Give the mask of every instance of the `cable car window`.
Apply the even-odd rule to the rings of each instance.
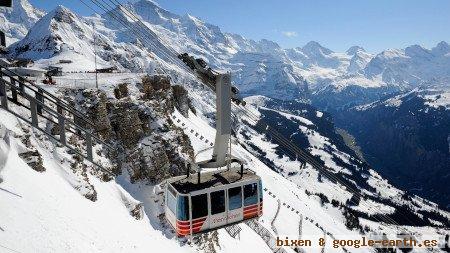
[[[225,191],[223,190],[219,190],[221,191],[218,191],[210,193],[211,209],[211,213],[212,215],[224,212],[225,210]]]
[[[177,203],[176,198],[171,192],[172,191],[167,191],[167,204],[168,208],[172,211],[173,214],[176,214],[176,207]]]
[[[206,216],[208,215],[208,209],[207,194],[199,194],[201,195],[191,196],[192,208],[192,219],[194,219]]]
[[[187,196],[178,196],[177,209],[177,219],[183,221],[189,220],[189,201]]]
[[[260,179],[258,183],[259,189],[259,197],[261,203],[263,200],[263,195],[262,182]]]
[[[244,186],[244,205],[246,206],[253,205],[258,203],[258,192],[257,183],[253,183]]]
[[[231,188],[228,190],[229,202],[229,210],[232,210],[237,209],[242,207],[242,192],[241,187],[233,187],[235,188]]]

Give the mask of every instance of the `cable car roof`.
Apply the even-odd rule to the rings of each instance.
[[[248,169],[244,169],[242,177],[239,169],[231,169],[218,172],[209,172],[201,173],[201,181],[198,185],[198,174],[191,174],[188,179],[186,176],[180,176],[175,178],[169,183],[180,193],[184,194],[213,187],[216,187],[230,184],[235,183],[242,181],[252,181],[261,179],[254,172]]]

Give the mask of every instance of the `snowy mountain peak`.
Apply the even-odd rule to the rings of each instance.
[[[45,59],[52,57],[64,51],[70,50],[76,52],[90,51],[92,47],[88,43],[92,38],[89,26],[79,19],[80,18],[70,10],[63,6],[58,6],[40,19],[29,31],[26,37],[22,40],[10,46],[11,57],[27,58],[35,60],[44,58]],[[90,36],[86,36],[89,32]]]
[[[154,6],[160,8],[162,7],[156,2],[152,0],[140,0],[136,3],[151,5],[149,6]]]
[[[76,17],[76,14],[75,14],[69,9],[61,5],[58,5],[58,6],[46,15],[47,16],[52,18],[59,22],[64,22],[69,23],[73,22]]]
[[[128,3],[126,6],[127,9],[131,10],[143,18],[144,20],[153,24],[165,26],[169,24],[174,20],[180,19],[180,16],[172,13],[160,7],[157,3],[150,0],[142,0],[132,3]]]
[[[277,43],[266,39],[263,39],[259,41],[259,44],[263,52],[269,52],[279,50],[281,50],[281,48]]]
[[[401,58],[405,58],[405,54],[404,50],[398,49],[387,49],[389,50],[385,50],[376,56],[376,58],[381,58],[386,60],[388,59]]]
[[[405,54],[408,56],[412,56],[424,58],[427,58],[431,56],[429,50],[426,49],[419,45],[413,45],[406,48],[405,49]]]
[[[8,13],[10,14],[10,18],[8,18],[8,21],[13,22],[26,22],[30,20],[26,19],[21,19],[25,16],[26,16],[32,19],[36,20],[43,16],[44,12],[44,11],[38,9],[31,5],[28,0],[14,0],[12,8],[0,8],[0,13],[5,14],[3,13]]]
[[[203,25],[205,23],[202,20],[190,14],[187,14],[186,17],[188,19],[199,25]]]
[[[318,53],[326,55],[333,53],[333,51],[329,49],[324,47],[317,42],[315,41],[309,41],[302,49],[302,51],[307,54],[318,54]]]
[[[366,52],[365,49],[359,46],[353,46],[351,47],[345,52],[349,55],[354,55],[359,52]]]
[[[432,47],[432,53],[436,55],[445,55],[449,53],[450,53],[450,46],[447,42],[443,41],[439,42],[433,49]]]
[[[26,0],[14,0],[12,8],[0,8],[0,30],[4,31],[7,38],[7,44],[11,44],[25,37],[28,31],[34,24],[38,20],[45,14],[44,11],[38,9],[34,7]]]

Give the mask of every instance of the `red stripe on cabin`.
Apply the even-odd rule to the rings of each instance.
[[[250,211],[255,211],[259,209],[259,207],[257,206],[250,208],[244,208],[244,213]]]
[[[195,225],[194,224],[192,228],[194,229],[199,228],[201,228],[202,227],[204,223],[202,222],[203,223],[199,223]]]
[[[177,228],[183,229],[187,229],[185,228],[189,229],[190,227],[189,223],[188,225],[178,225],[177,223]]]
[[[196,233],[201,231],[201,227],[197,227],[199,228],[193,228],[193,233]]]
[[[244,210],[243,213],[245,214],[246,213],[253,212],[257,212],[258,210],[258,208],[256,208],[254,209]]]
[[[203,218],[200,220],[193,220],[192,224],[195,224],[204,222],[206,220],[206,216],[205,218]]]
[[[189,219],[188,221],[183,221],[177,220],[177,224],[183,225],[190,224],[190,223]]]
[[[199,218],[193,220],[193,222],[196,222],[202,220],[202,221],[206,220],[207,216]]]
[[[191,231],[190,232],[190,228],[186,228],[188,229],[177,229],[177,234],[182,236],[189,235]],[[192,229],[192,233],[197,233],[201,231],[201,228],[203,224],[199,225],[201,226],[193,227]]]
[[[252,204],[254,205],[244,206],[244,210],[245,209],[256,207],[259,205],[257,204]]]
[[[188,229],[187,231],[182,230],[184,231],[180,230],[177,230],[178,237],[179,236],[183,236],[188,235],[191,233]]]
[[[251,213],[247,214],[244,215],[244,219],[246,219],[250,217],[254,217],[258,216],[258,214],[256,211],[255,213]]]
[[[190,232],[190,228],[186,229],[177,229],[177,232],[184,233],[189,233]]]
[[[257,204],[253,204],[255,205],[244,206],[244,209],[254,208],[260,206]]]
[[[257,212],[255,212],[253,213],[245,214],[244,217],[244,219],[249,219],[250,218],[257,217],[258,216]]]
[[[186,229],[188,230],[177,230],[177,234],[180,235],[189,235],[190,233],[190,229]],[[200,227],[192,229],[192,233],[197,233],[201,231],[201,228]]]
[[[244,211],[244,215],[252,213],[257,213],[260,211],[257,209],[252,210]]]

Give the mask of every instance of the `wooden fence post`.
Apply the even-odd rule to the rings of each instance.
[[[37,103],[37,111],[39,115],[42,115],[42,110],[44,101],[43,92],[41,88],[40,89],[39,87],[37,92],[35,92],[35,97],[38,102]]]
[[[25,96],[25,92],[24,85],[25,79],[23,77],[19,77],[19,91],[20,91],[22,96]]]
[[[38,121],[37,106],[35,98],[30,96],[27,96],[28,99],[30,104],[30,109],[32,121],[32,125],[33,127],[38,128]]]
[[[63,115],[59,115],[58,117],[59,129],[60,140],[61,144],[66,145],[66,141],[65,128],[65,119]]]
[[[87,159],[92,162],[93,162],[93,158],[92,143],[92,135],[90,131],[86,131],[86,143],[87,155]]]
[[[11,87],[12,96],[12,100],[16,103],[18,102],[17,90],[14,78],[10,77]]]
[[[8,110],[8,99],[6,91],[6,86],[5,81],[4,81],[2,76],[0,74],[0,91],[1,107],[6,110]]]

